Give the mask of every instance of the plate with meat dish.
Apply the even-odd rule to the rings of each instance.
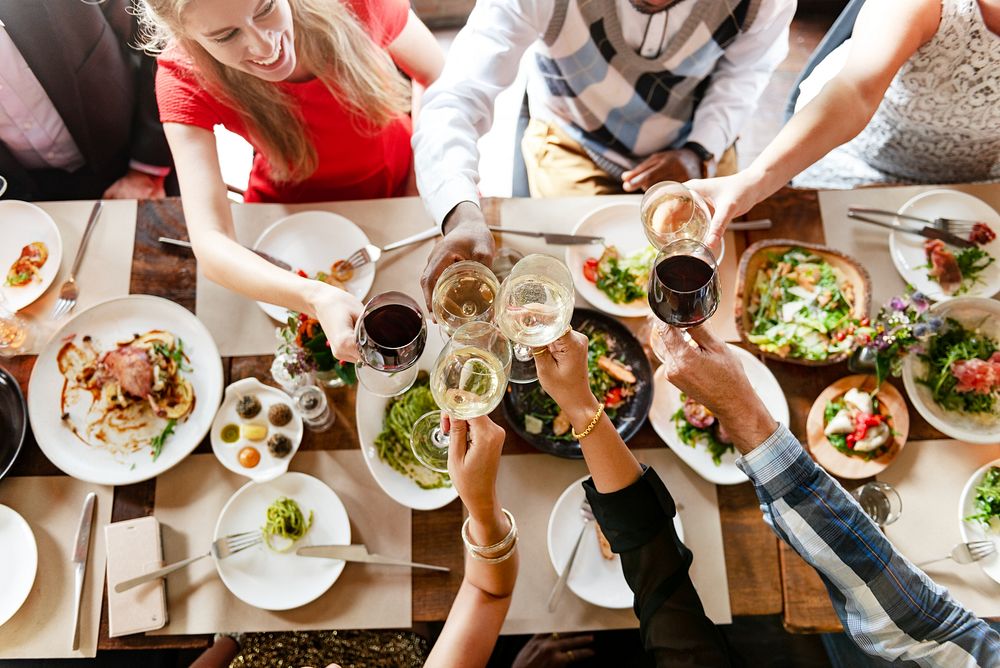
[[[911,199],[899,209],[899,213],[932,220],[944,217],[976,224],[963,227],[961,236],[976,244],[969,248],[957,248],[937,239],[925,239],[916,235],[892,232],[889,237],[891,257],[897,270],[905,281],[936,302],[962,296],[971,297],[992,297],[1000,291],[1000,243],[995,234],[1000,231],[1000,214],[982,200],[962,192],[941,189],[925,192]],[[920,226],[916,223],[900,220],[899,225]]]
[[[4,273],[0,285],[0,305],[16,312],[34,302],[47,290],[59,272],[62,256],[62,242],[60,233],[54,221],[45,211],[30,203],[12,200],[0,202],[0,269]]]
[[[133,295],[103,302],[74,316],[53,336],[38,357],[29,380],[28,411],[33,433],[43,453],[61,470],[72,477],[98,484],[121,485],[147,480],[171,468],[187,456],[206,436],[222,396],[223,378],[220,354],[208,330],[190,311],[173,302],[150,295]]]
[[[579,548],[566,584],[575,595],[591,604],[612,609],[621,609],[633,607],[634,595],[625,579],[619,555],[613,553],[596,520],[590,521],[588,526],[584,526],[584,518],[581,514],[581,506],[586,496],[581,484],[590,476],[586,476],[571,484],[560,496],[551,511],[547,531],[547,544],[550,561],[556,573],[561,575],[578,537],[580,541]],[[684,532],[679,513],[674,515],[673,522],[678,538],[683,542]]]
[[[936,304],[929,311],[930,315],[940,320],[940,328],[922,343],[921,350],[910,354],[904,361],[902,376],[907,394],[917,411],[933,426],[952,438],[971,443],[994,444],[1000,442],[1000,302],[993,299],[961,297]]]
[[[334,213],[322,211],[303,211],[278,220],[265,230],[255,242],[253,249],[263,252],[291,265],[293,271],[304,277],[322,281],[347,291],[363,301],[373,284],[375,275],[375,263],[368,263],[357,269],[352,268],[345,259],[353,253],[371,243],[366,234],[349,219]],[[287,308],[259,301],[259,307],[272,318],[281,323],[285,323],[291,311]]]
[[[652,370],[641,344],[625,326],[613,318],[593,310],[576,308],[571,321],[572,327],[589,337],[588,371],[591,389],[596,397],[605,404],[605,411],[625,442],[635,435],[645,421],[652,401]],[[556,404],[536,382],[509,385],[502,406],[507,422],[523,439],[541,451],[563,457],[579,458],[583,456],[579,443],[572,436],[571,424]]]
[[[737,452],[726,430],[709,409],[688,397],[668,381],[661,366],[653,376],[654,396],[649,416],[653,428],[664,442],[689,466],[703,478],[715,484],[727,485],[745,483],[749,479],[736,465]],[[752,354],[730,343],[730,348],[740,361],[753,389],[761,399],[774,419],[784,425],[789,426],[789,411],[786,399],[778,381],[767,367]]]

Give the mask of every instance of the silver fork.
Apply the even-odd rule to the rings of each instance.
[[[561,595],[565,587],[585,532],[591,523],[595,519],[589,502],[584,498],[580,508],[580,513],[584,519],[584,523],[581,528],[568,560],[564,568],[550,594],[547,605],[549,612],[553,612],[557,606]]]
[[[114,588],[116,592],[121,593],[144,583],[164,577],[197,561],[211,555],[219,559],[224,559],[263,542],[260,529],[225,536],[213,542],[209,552],[180,561],[151,572],[117,583]]]
[[[939,217],[932,220],[933,226],[944,231],[963,237],[967,237],[975,225],[982,221],[965,220],[961,219],[941,218]]]
[[[103,208],[103,201],[96,201],[83,233],[79,247],[67,279],[61,286],[59,296],[51,315],[52,320],[58,319],[70,312],[76,305],[78,297],[78,289],[76,283],[76,274],[85,252],[90,236]]]
[[[437,227],[433,227],[396,242],[391,243],[381,248],[373,244],[369,244],[351,254],[347,259],[348,264],[353,268],[357,269],[369,263],[377,263],[383,253],[401,248],[438,236],[441,232]]]
[[[919,567],[945,560],[950,559],[959,564],[967,564],[982,560],[996,552],[996,547],[993,541],[989,540],[983,541],[973,541],[966,543],[960,543],[953,548],[949,555],[916,564]]]

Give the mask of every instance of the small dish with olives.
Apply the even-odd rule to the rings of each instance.
[[[303,436],[303,424],[300,415],[295,411],[291,397],[279,389],[265,385],[254,378],[246,378],[230,384],[225,390],[223,401],[216,415],[210,434],[212,449],[219,461],[230,470],[245,476],[256,482],[268,481],[286,472]]]

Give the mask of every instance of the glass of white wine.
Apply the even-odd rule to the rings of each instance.
[[[708,231],[711,218],[708,207],[699,194],[680,183],[669,181],[664,181],[654,185],[645,192],[640,204],[640,215],[645,233],[651,244],[658,249],[662,249],[671,242],[682,239],[692,239],[702,242]]]
[[[488,322],[493,319],[494,302],[499,291],[499,283],[491,270],[478,262],[466,260],[449,266],[440,276],[435,286],[432,297],[432,310],[445,338],[452,336],[459,327],[469,322],[480,321]]]
[[[538,379],[531,349],[547,346],[561,336],[570,325],[573,312],[575,295],[572,276],[565,264],[550,256],[532,253],[516,263],[510,274],[501,285],[496,308],[496,322],[502,332],[513,344],[514,359],[510,376],[510,382],[525,383]]]
[[[437,358],[431,371],[430,389],[435,402],[442,409],[425,414],[415,422],[411,434],[411,447],[417,460],[429,469],[446,473],[448,468],[449,436],[441,428],[442,411],[454,418],[465,420],[489,414],[498,406],[506,390],[512,359],[511,345],[495,325],[488,322],[473,321],[458,327]]]

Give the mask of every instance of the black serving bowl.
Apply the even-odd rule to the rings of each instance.
[[[631,368],[632,373],[636,376],[635,393],[628,402],[619,408],[613,422],[621,436],[626,442],[637,433],[647,418],[653,398],[652,369],[641,345],[628,328],[612,317],[594,310],[578,308],[574,312],[571,322],[574,329],[588,335],[595,331],[604,332],[613,343],[615,357]],[[524,430],[524,415],[520,407],[524,396],[539,385],[536,381],[528,384],[509,384],[503,403],[503,412],[509,426],[526,441],[540,451],[562,457],[573,458],[583,458],[581,447],[577,441],[560,439],[544,434],[531,434]]]
[[[4,478],[12,468],[23,446],[27,428],[27,413],[25,399],[15,378],[2,367],[0,367],[0,479]]]

